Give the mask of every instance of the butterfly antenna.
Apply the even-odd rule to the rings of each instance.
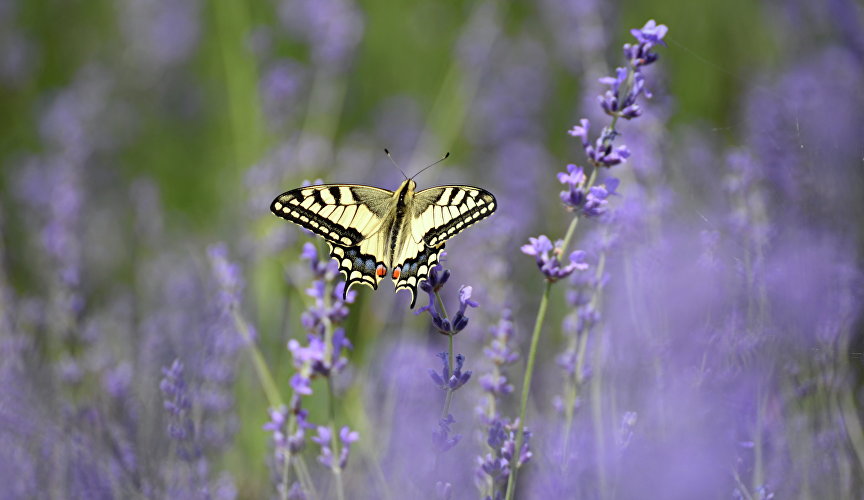
[[[388,149],[386,147],[384,150],[387,156],[398,170],[402,173],[403,177],[407,180],[408,178],[407,176],[401,169],[392,157]]]
[[[448,151],[443,157],[429,165],[425,167],[411,177],[411,179],[412,179],[417,176],[424,171],[434,166],[448,158],[450,154]]]

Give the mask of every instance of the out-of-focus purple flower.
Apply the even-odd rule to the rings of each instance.
[[[311,437],[312,440],[320,445],[321,451],[318,457],[319,462],[330,468],[334,468],[333,459],[333,453],[331,448],[332,442],[332,432],[329,427],[319,426],[317,429],[317,436]],[[346,467],[348,458],[350,453],[351,444],[355,442],[359,439],[359,434],[355,431],[351,431],[348,426],[343,426],[339,432],[340,452],[338,464],[338,469],[343,469]]]
[[[149,73],[158,73],[185,63],[192,55],[198,44],[201,30],[200,3],[196,0],[129,0],[121,3],[119,10],[123,34],[127,39],[130,54],[137,59],[136,64],[147,68]]]
[[[239,266],[233,263],[228,260],[228,250],[225,244],[221,243],[209,246],[207,250],[212,272],[217,284],[219,288],[219,299],[222,307],[228,308],[235,307],[239,304],[244,284]]]
[[[608,197],[612,195],[617,194],[616,191],[620,181],[616,178],[608,178],[604,184],[592,186],[589,190],[585,200],[585,204],[583,208],[583,214],[589,217],[596,217],[606,213],[606,205],[608,205]]]
[[[516,362],[520,356],[510,345],[514,335],[514,329],[512,317],[512,311],[509,309],[503,309],[499,322],[494,326],[490,328],[490,340],[488,346],[484,348],[484,353],[495,365],[499,366],[508,365]]]
[[[616,443],[620,451],[623,450],[629,446],[633,436],[635,427],[638,421],[638,413],[633,411],[626,411],[621,419],[621,423],[616,438]]]
[[[176,358],[171,366],[162,368],[163,377],[160,383],[160,389],[163,395],[163,405],[168,415],[169,422],[168,427],[168,435],[177,442],[178,455],[183,461],[193,462],[201,457],[201,448],[196,444],[195,427],[191,415],[192,404],[189,396],[184,373],[184,365]]]
[[[435,486],[436,499],[441,500],[452,500],[452,484],[448,482],[444,482],[438,481]]]
[[[517,468],[528,462],[532,456],[530,445],[531,432],[524,430],[524,439],[519,456],[514,458],[515,443],[517,426],[504,419],[496,419],[491,422],[488,430],[486,443],[492,451],[483,456],[477,457],[478,469],[491,480],[493,492],[503,492],[505,486],[515,461],[518,461]]]
[[[445,417],[440,419],[438,423],[439,429],[433,432],[433,444],[436,450],[440,453],[446,452],[454,447],[460,441],[462,436],[459,433],[452,436],[449,434],[452,432],[451,427],[455,420],[451,413]]]
[[[308,345],[304,346],[295,339],[291,339],[288,344],[288,349],[291,353],[294,365],[298,370],[298,374],[309,372],[308,377],[310,379],[316,375],[327,377],[334,373],[339,373],[348,363],[347,358],[343,355],[343,351],[353,349],[352,343],[345,336],[344,329],[338,328],[334,330],[331,342],[332,346],[332,352],[328,353],[326,342],[321,336],[314,334],[307,335]],[[308,383],[303,385],[308,388]]]
[[[264,71],[261,81],[260,86],[263,103],[263,108],[271,125],[278,128],[291,121],[292,115],[296,114],[304,84],[306,70],[299,63],[289,60],[279,60],[270,64]]]
[[[553,282],[568,276],[576,270],[584,271],[589,267],[585,260],[585,251],[575,251],[570,254],[570,263],[562,267],[561,263],[558,256],[563,252],[560,246],[564,242],[560,241],[556,242],[554,248],[548,237],[542,235],[537,238],[529,238],[530,243],[521,247],[521,251],[527,255],[534,256],[537,263],[538,267],[548,280]]]
[[[325,66],[346,66],[362,36],[363,30],[363,19],[359,10],[351,0],[282,0],[278,6],[279,18],[292,35],[296,35],[309,45],[314,61]]]

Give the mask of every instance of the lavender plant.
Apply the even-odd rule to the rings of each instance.
[[[461,439],[461,434],[452,434],[451,427],[456,421],[450,410],[453,394],[467,383],[472,375],[472,370],[463,371],[465,357],[461,354],[454,355],[454,337],[468,326],[469,319],[466,314],[468,307],[475,308],[480,304],[471,299],[472,287],[463,285],[459,291],[459,309],[451,319],[447,313],[440,292],[449,279],[451,272],[438,263],[430,272],[427,280],[421,283],[421,290],[427,294],[429,303],[414,314],[428,312],[433,326],[439,333],[448,337],[448,351],[439,353],[442,364],[440,372],[429,370],[429,374],[436,387],[444,391],[446,395],[438,423],[438,428],[432,435],[434,447],[439,454],[447,451],[454,447]],[[446,252],[442,252],[441,261],[446,257]]]
[[[574,252],[569,255],[570,264],[562,265],[560,257],[567,251],[580,217],[595,217],[604,213],[610,195],[615,193],[618,183],[617,179],[610,179],[595,187],[598,172],[602,167],[610,168],[623,162],[629,157],[629,150],[624,146],[613,147],[613,142],[619,134],[616,129],[617,121],[621,118],[628,120],[639,117],[643,111],[636,101],[641,94],[651,97],[645,88],[645,78],[641,69],[657,60],[657,54],[651,51],[657,44],[662,44],[668,28],[650,19],[641,29],[630,30],[638,44],[625,44],[623,51],[629,65],[617,69],[615,77],[601,77],[600,82],[611,87],[599,99],[602,108],[611,118],[611,124],[603,129],[593,145],[589,140],[589,121],[583,118],[568,134],[580,138],[586,156],[592,168],[590,176],[586,177],[582,169],[574,165],[568,166],[568,173],[559,174],[559,181],[568,186],[568,190],[561,193],[561,200],[569,210],[576,213],[569,226],[565,238],[553,245],[546,235],[531,239],[529,244],[522,247],[523,253],[534,256],[538,266],[546,281],[531,340],[523,383],[518,427],[515,440],[515,449],[521,450],[526,420],[526,412],[538,343],[544,320],[552,285],[558,280],[569,275],[578,268],[587,269],[587,265],[580,261],[585,253]],[[506,499],[512,499],[515,494],[518,463],[508,476]]]

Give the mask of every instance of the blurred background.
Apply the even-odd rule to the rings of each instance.
[[[359,434],[341,476],[346,498],[502,498],[506,481],[493,423],[517,417],[525,361],[544,281],[521,246],[540,234],[562,239],[573,215],[560,203],[557,174],[571,164],[588,167],[580,141],[566,133],[584,117],[590,119],[592,139],[608,121],[597,101],[607,87],[597,81],[625,63],[621,48],[649,18],[670,27],[658,61],[644,70],[650,93],[639,119],[619,122],[617,143],[629,146],[629,160],[599,174],[622,180],[604,216],[579,222],[571,247],[585,250],[589,269],[553,286],[528,405],[531,458],[520,471],[517,498],[858,498],[864,490],[864,435],[861,424],[861,224],[864,199],[864,6],[852,0],[732,2],[563,0],[505,1],[262,0],[238,3],[195,0],[0,1],[0,481],[0,498],[336,498],[339,487],[310,426],[298,452],[304,465],[283,471],[278,434],[261,428],[274,418],[267,410],[296,397],[297,358],[285,346],[293,338],[304,344],[322,307],[312,282],[326,280],[301,255],[305,244],[322,242],[268,212],[273,197],[306,181],[366,184],[394,190],[403,178],[382,152],[385,147],[409,176],[450,151],[451,158],[417,177],[418,188],[461,183],[483,187],[497,196],[498,213],[447,243],[450,278],[442,293],[451,313],[457,309],[460,284],[473,286],[469,325],[454,340],[473,378],[452,394],[450,435],[462,438],[447,450],[435,447],[445,395],[430,378],[448,344],[424,315],[411,314],[409,294],[358,287],[340,327],[353,345],[341,370],[315,379],[302,404],[312,425],[348,427]],[[504,344],[520,357],[505,363],[493,353]]]

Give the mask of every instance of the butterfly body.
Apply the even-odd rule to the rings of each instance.
[[[346,279],[345,294],[354,283],[361,283],[376,289],[381,280],[389,273],[398,290],[404,288],[412,291],[412,308],[416,300],[416,288],[426,278],[430,269],[436,265],[445,241],[474,223],[490,215],[497,206],[494,196],[486,190],[468,186],[439,186],[417,192],[415,181],[408,179],[395,191],[360,185],[327,184],[297,188],[279,195],[271,204],[271,210],[275,215],[295,223],[323,237],[330,246],[330,256],[336,259]]]

